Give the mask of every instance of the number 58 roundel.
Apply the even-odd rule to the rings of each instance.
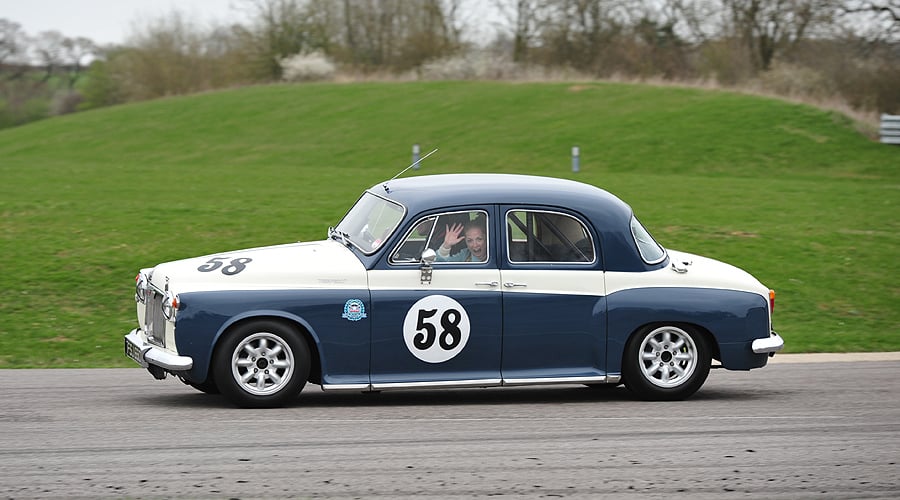
[[[420,360],[430,363],[440,363],[450,360],[463,350],[468,340],[470,331],[470,323],[468,315],[462,305],[452,298],[442,295],[429,295],[416,302],[408,311],[403,326],[404,340],[409,351]]]

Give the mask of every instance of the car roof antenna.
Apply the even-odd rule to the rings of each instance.
[[[417,160],[404,169],[389,180],[394,180],[403,174],[411,168],[417,165],[431,155],[437,151],[438,151],[438,147],[434,149]]]

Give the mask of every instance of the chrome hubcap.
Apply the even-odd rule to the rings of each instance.
[[[687,332],[676,327],[666,326],[657,329],[649,333],[643,340],[639,354],[639,362],[643,376],[651,383],[659,387],[668,388],[676,387],[686,382],[696,369],[698,356],[697,348],[693,340]]]
[[[290,381],[294,368],[294,357],[291,348],[282,338],[268,332],[260,332],[246,337],[234,350],[231,363],[233,377],[244,391],[254,395],[269,395],[279,391]]]

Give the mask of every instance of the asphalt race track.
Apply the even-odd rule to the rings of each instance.
[[[625,389],[599,390],[576,386],[380,393],[323,393],[318,386],[308,387],[295,407],[272,410],[240,410],[229,406],[221,397],[204,395],[172,379],[160,383],[140,369],[52,370],[0,370],[0,498],[373,498],[464,498],[479,497],[534,498],[900,498],[900,361],[778,363],[750,372],[713,371],[705,386],[690,402],[652,403],[633,400]]]

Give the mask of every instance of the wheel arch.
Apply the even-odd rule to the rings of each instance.
[[[235,316],[224,323],[216,335],[210,353],[211,360],[220,347],[222,339],[231,331],[249,323],[260,321],[275,321],[296,331],[306,342],[310,351],[310,369],[308,381],[315,384],[321,384],[322,374],[322,368],[318,337],[312,327],[303,318],[280,311],[269,310],[271,311],[258,311],[248,312]],[[208,377],[212,376],[212,369],[208,368],[207,373]]]
[[[682,319],[666,320],[657,319],[638,324],[627,330],[627,335],[616,336],[611,333],[608,338],[608,345],[609,351],[607,359],[608,365],[607,373],[621,374],[625,357],[627,353],[625,348],[631,339],[643,331],[669,325],[684,329],[689,329],[696,332],[703,337],[710,351],[711,357],[716,360],[721,360],[721,351],[719,342],[715,335],[703,324]]]
[[[713,359],[719,360],[721,356],[718,342],[714,335],[707,328],[700,324],[687,321],[660,321],[658,320],[645,323],[633,329],[629,335],[624,340],[623,345],[627,345],[633,337],[646,329],[654,329],[665,326],[674,326],[679,328],[693,330],[702,336],[710,350],[711,355]],[[620,354],[620,367],[627,353],[623,348]]]

